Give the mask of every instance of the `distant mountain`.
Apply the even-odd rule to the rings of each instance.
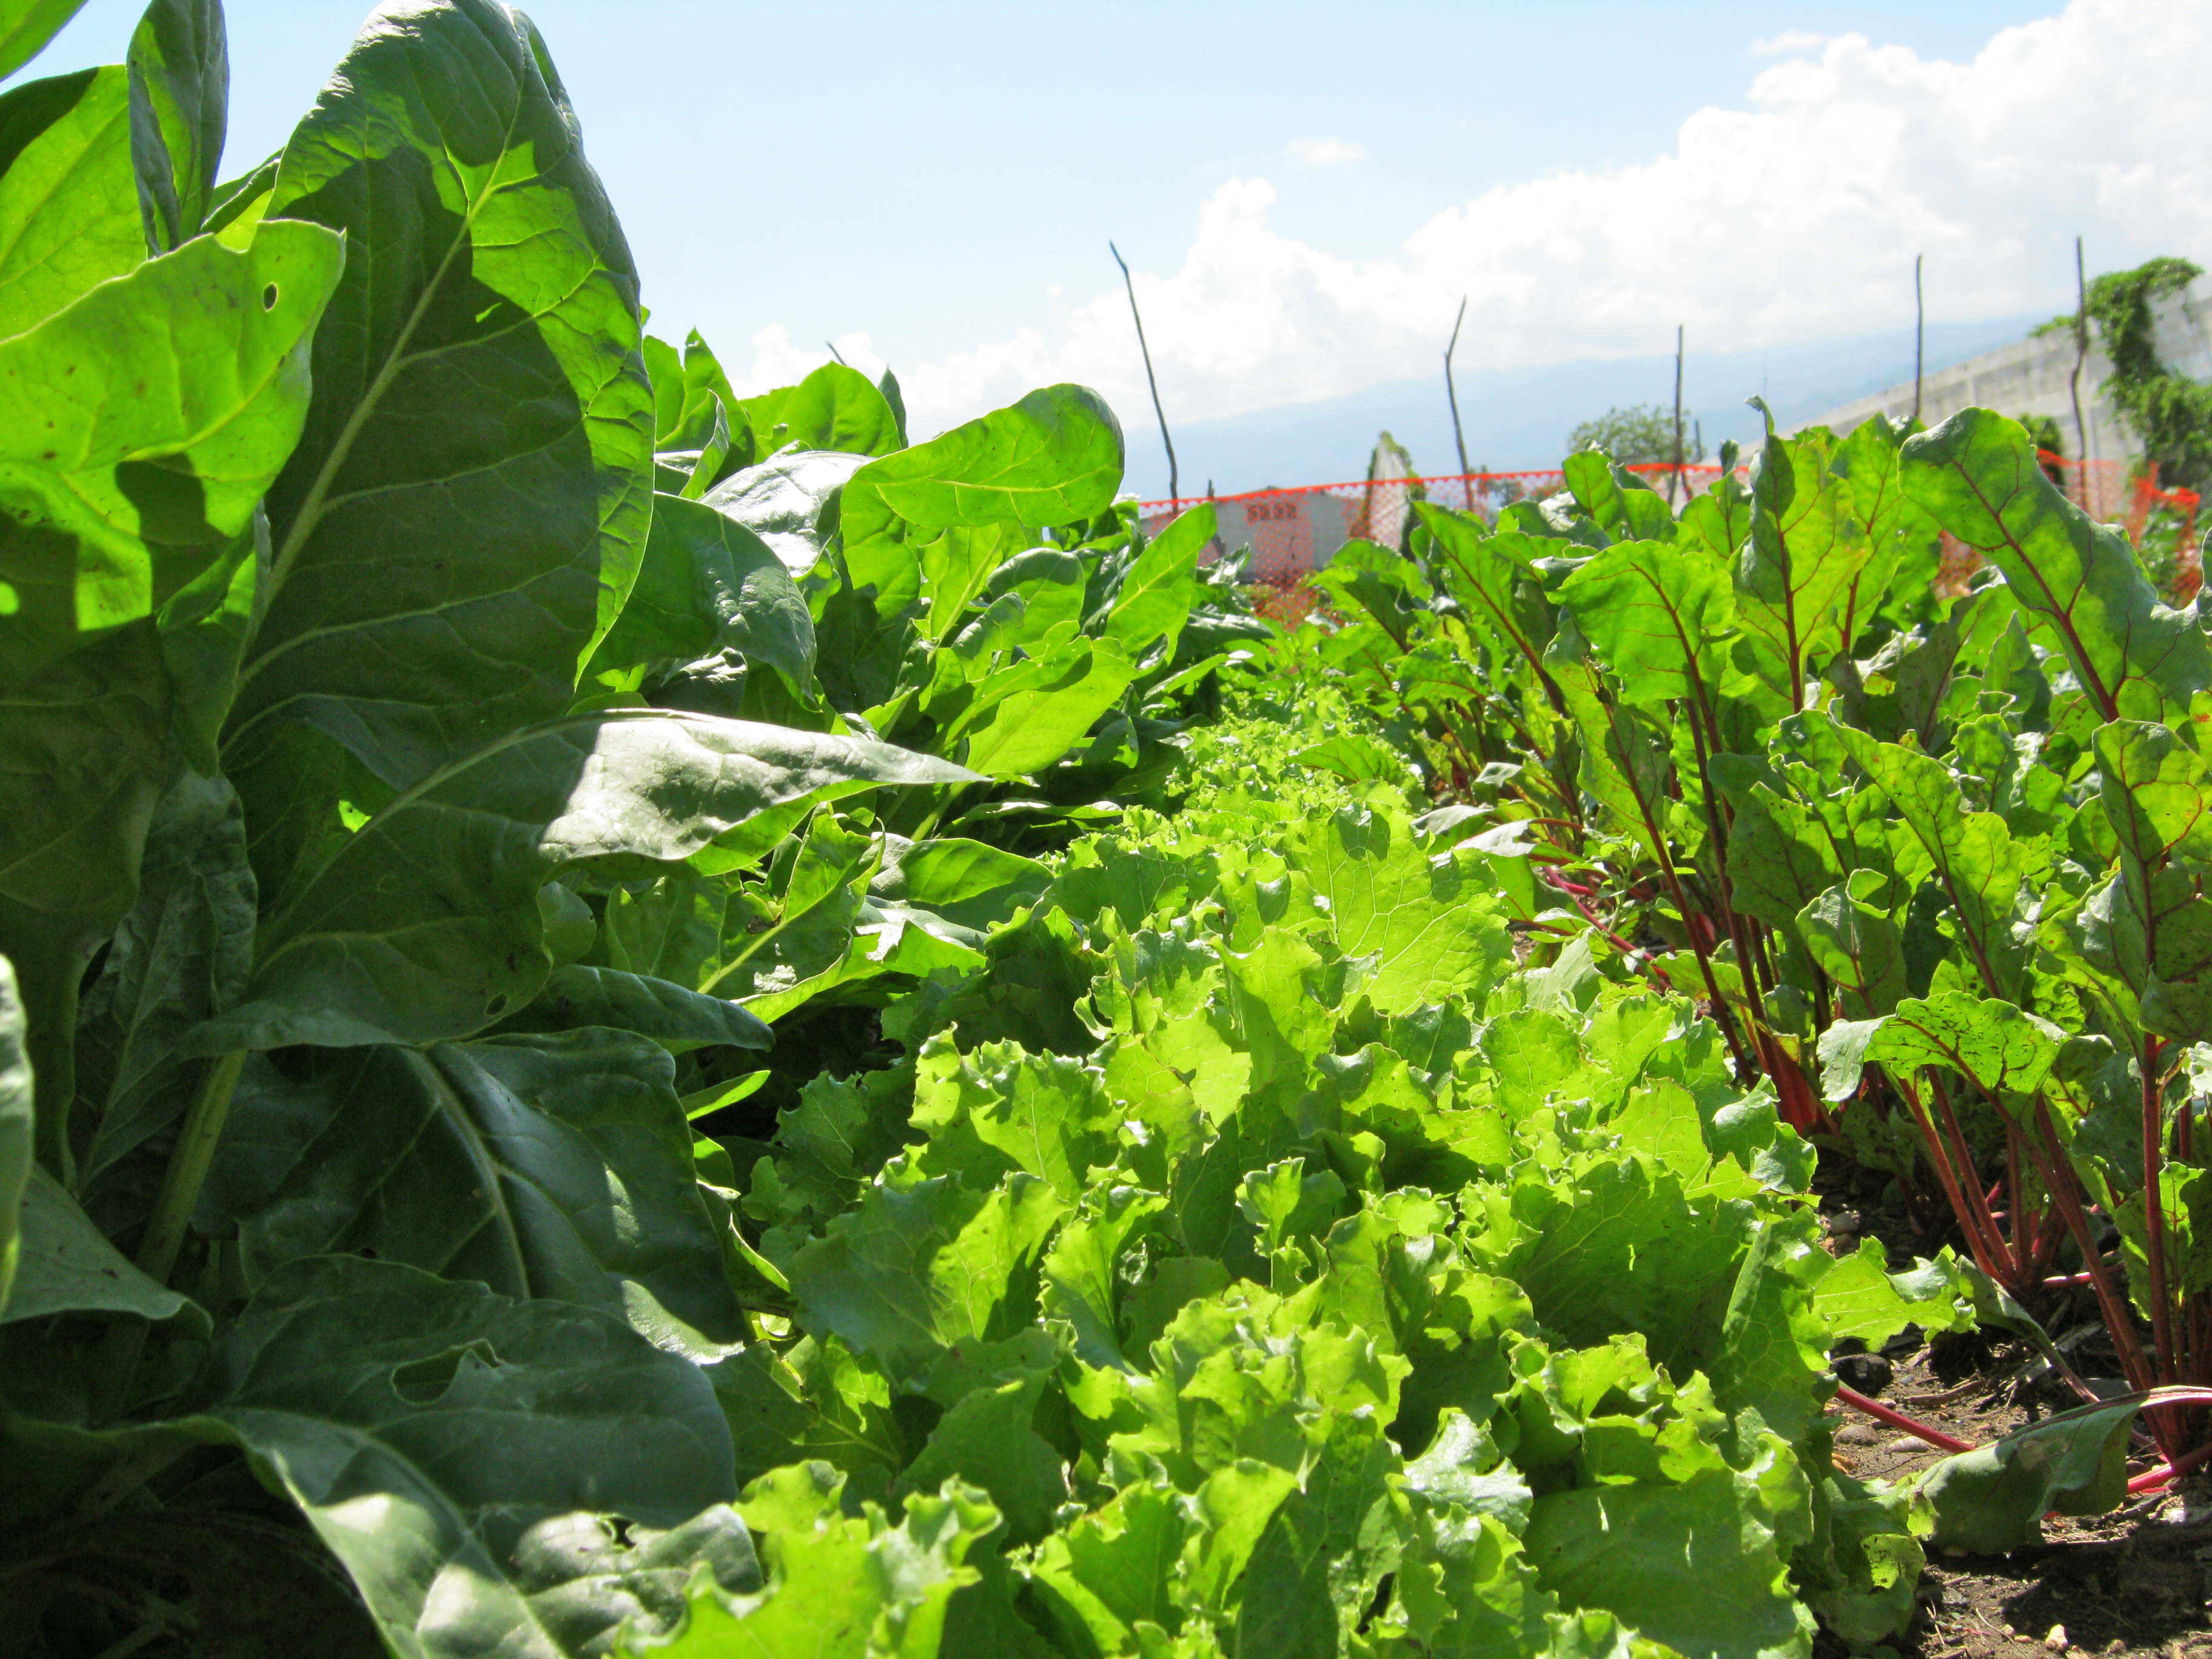
[[[1203,494],[1210,478],[1218,494],[1362,477],[1378,431],[1387,428],[1409,449],[1423,472],[1458,471],[1439,352],[1437,373],[1429,380],[1385,384],[1339,397],[1177,426],[1174,430],[1184,494]],[[1699,420],[1709,455],[1730,437],[1749,449],[1761,435],[1760,418],[1742,400],[1763,392],[1784,430],[1839,405],[1912,377],[1913,341],[1909,331],[1746,352],[1688,352],[1685,365],[1685,404]],[[1458,389],[1469,460],[1477,470],[1532,470],[1557,465],[1571,428],[1614,406],[1672,402],[1674,364],[1669,356],[1583,361],[1512,370],[1459,373]],[[1932,372],[2015,339],[2044,318],[2039,314],[1963,324],[1931,324],[1927,330],[1926,369]],[[1150,409],[1119,410],[1130,442],[1127,485],[1151,500],[1167,494],[1168,471]],[[1172,363],[1162,362],[1162,379],[1172,377]]]

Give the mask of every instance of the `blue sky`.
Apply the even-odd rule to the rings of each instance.
[[[1476,295],[1462,361],[1478,369],[1660,350],[1680,320],[1705,344],[1732,349],[1895,326],[1915,249],[1930,251],[1932,315],[2007,316],[2063,299],[2074,228],[2114,257],[2187,251],[2209,239],[2201,218],[2166,224],[2155,204],[2202,164],[2153,152],[2186,112],[2211,64],[2212,0],[1857,3],[1402,6],[1369,15],[1312,5],[756,6],[683,0],[550,0],[528,8],[544,33],[636,253],[659,332],[700,326],[740,377],[781,378],[823,356],[823,338],[900,368],[923,425],[960,417],[1044,378],[1087,378],[1109,391],[1133,428],[1147,415],[1108,239],[1136,266],[1172,413],[1196,420],[1336,395],[1405,376],[1440,348],[1457,292]],[[234,82],[230,171],[276,147],[343,51],[363,12],[356,0],[238,0],[230,9]],[[92,0],[33,72],[118,58],[137,8]],[[2079,176],[2002,178],[2007,143],[2080,155]]]

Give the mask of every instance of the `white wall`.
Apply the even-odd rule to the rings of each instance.
[[[2008,416],[2048,415],[2057,419],[2070,457],[2078,447],[2069,382],[2077,352],[2070,330],[2025,338],[1923,377],[1921,415],[1929,427],[1962,409],[1979,405]],[[2160,301],[2158,313],[2158,350],[2164,362],[2195,380],[2212,380],[2212,331],[2208,331],[2207,314],[2212,312],[2212,276]],[[2139,453],[2139,445],[2100,394],[2111,365],[2098,344],[2093,323],[2090,351],[2082,368],[2081,390],[2087,459],[2119,459]],[[1829,411],[1811,422],[1845,434],[1878,410],[1900,419],[1912,413],[1914,386],[1910,380]]]

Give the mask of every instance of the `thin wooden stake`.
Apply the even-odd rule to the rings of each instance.
[[[1924,366],[1924,306],[1922,279],[1923,256],[1916,254],[1915,272],[1916,318],[1916,360],[1915,388],[1912,418],[1916,424],[1921,421],[1923,383]]]
[[[1468,497],[1468,505],[1470,511],[1474,509],[1472,471],[1464,441],[1453,374],[1453,357],[1468,302],[1463,295],[1444,356],[1448,395],[1454,425],[1455,443]]]
[[[2077,434],[2077,472],[2081,503],[2086,511],[2088,502],[2087,462],[2089,458],[2085,420],[2080,393],[2080,382],[2088,349],[2086,301],[2086,277],[2082,237],[2077,234],[2075,240],[2077,280],[2077,313],[2075,321],[2077,355],[2069,379],[2069,392]]]
[[[1671,507],[1674,500],[1676,489],[1682,481],[1684,459],[1682,402],[1684,347],[1684,326],[1678,324],[1674,384],[1673,429],[1674,434],[1673,471],[1670,476],[1668,501]]]
[[[1179,502],[1179,471],[1146,343],[1129,268],[1110,240],[1109,248],[1123,274],[1150,388],[1170,468],[1170,513],[1174,510],[1173,503]]]

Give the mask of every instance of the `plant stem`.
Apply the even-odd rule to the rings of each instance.
[[[1929,1079],[1960,1174],[1960,1182],[1979,1226],[1983,1229],[1999,1267],[1991,1269],[2008,1289],[2018,1292],[2025,1290],[2017,1255],[1999,1226],[1972,1161],[1972,1152],[1957,1120],[1939,1071],[1930,1069]]]
[[[1838,1384],[1837,1398],[1856,1409],[1909,1433],[1941,1449],[1955,1454],[1976,1449],[1972,1445],[1917,1421],[1844,1385]]]
[[[172,1153],[137,1255],[137,1265],[153,1279],[166,1285],[174,1268],[194,1209],[211,1165],[247,1054],[243,1050],[220,1055],[210,1066],[189,1109],[178,1142]],[[97,1401],[101,1416],[113,1415],[124,1407],[150,1329],[144,1319],[127,1316],[111,1324],[95,1366]]]
[[[2164,1045],[2160,1038],[2146,1036],[2141,1059],[2147,1285],[2160,1381],[2171,1383],[2179,1376],[2175,1352],[2166,1254],[2162,1185],[2165,1139],[2158,1064]]]
[[[2080,503],[2086,511],[2088,507],[2087,474],[2088,443],[2080,392],[2080,381],[2088,348],[2085,268],[2082,238],[2078,234],[2075,239],[2077,279],[2077,312],[2075,322],[2077,354],[2069,378],[2069,392],[2077,433],[2077,489]]]
[[[2039,1094],[2035,1103],[2042,1146],[2030,1139],[2027,1148],[2081,1255],[2124,1370],[2139,1389],[2154,1386],[2154,1379],[2125,1303],[2112,1282],[2086,1215],[2067,1179],[2071,1175],[2046,1102]]]
[[[1938,1131],[1906,1072],[1893,1073],[1892,1080],[1905,1100],[1939,1180],[1977,1264],[1994,1278],[2002,1277],[1975,1212],[1965,1199],[1960,1176],[1954,1168],[1950,1149]],[[1965,1179],[1970,1182],[1973,1174],[1969,1168]]]

